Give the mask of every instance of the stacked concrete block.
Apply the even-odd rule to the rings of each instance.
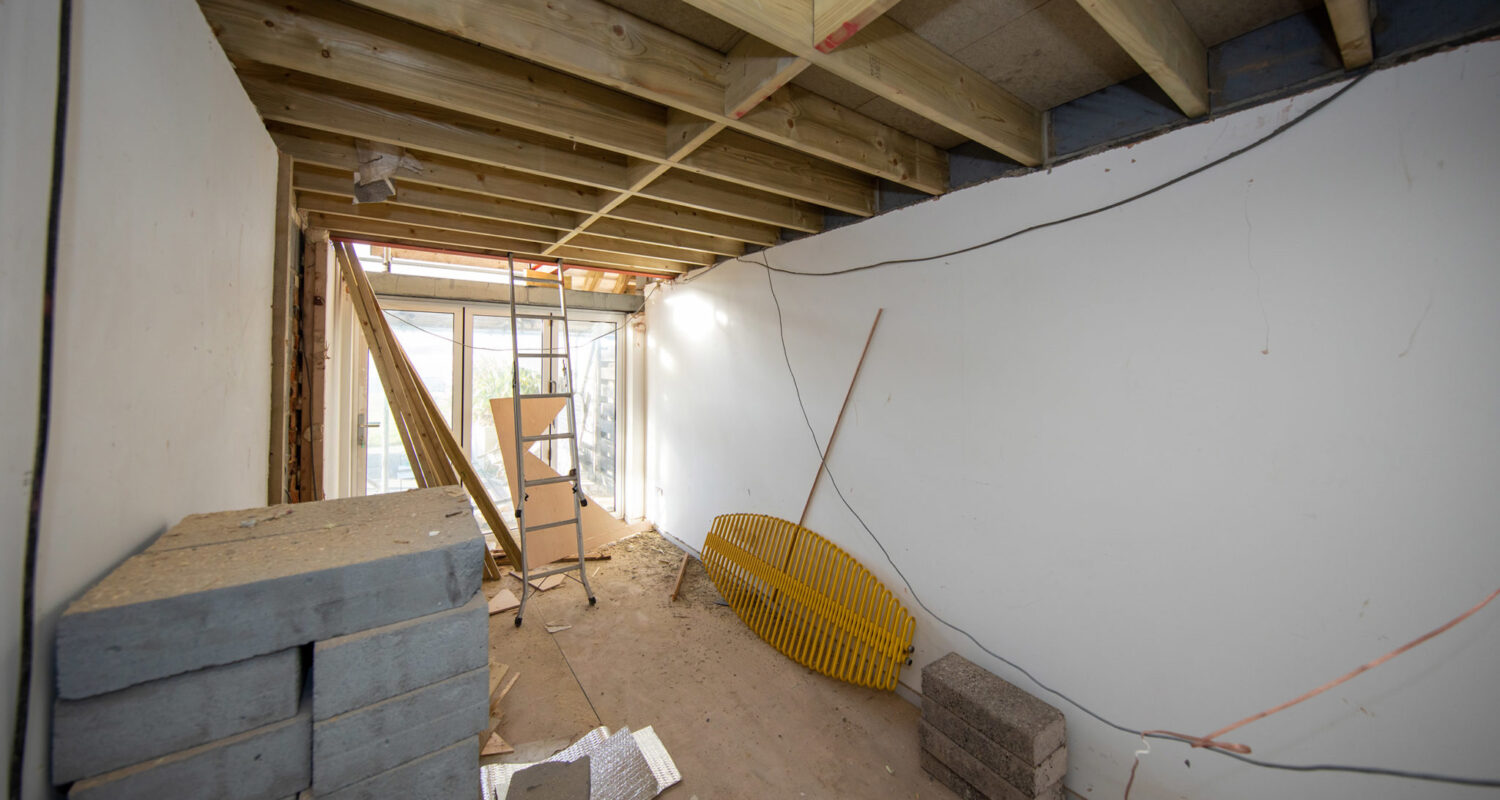
[[[1063,797],[1062,782],[1067,766],[1065,719],[1058,710],[965,659],[953,652],[923,668],[922,686],[924,696],[919,734],[920,762],[928,773],[966,800],[984,798],[991,800],[1052,800]]]
[[[436,488],[412,492],[189,517],[111,573],[70,606],[59,621],[56,646],[58,682],[53,731],[53,779],[76,800],[155,798],[234,800],[281,800],[318,786],[318,797],[425,797],[425,786],[457,788],[449,797],[478,795],[477,737],[488,719],[487,612],[480,586],[483,546],[466,497],[456,488]]]

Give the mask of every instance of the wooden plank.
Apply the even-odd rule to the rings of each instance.
[[[583,147],[573,148],[561,141],[519,130],[479,124],[438,108],[352,89],[340,89],[338,94],[294,76],[274,81],[242,67],[240,74],[242,84],[264,118],[359,138],[381,141],[533,174],[618,191],[628,186],[627,165],[622,157]]]
[[[724,215],[676,204],[648,199],[638,195],[613,209],[608,217],[693,233],[701,233],[758,245],[770,245],[779,241],[778,226]],[[813,214],[817,225],[821,228],[821,215]]]
[[[798,526],[805,526],[812,501],[831,452],[860,373],[878,324],[883,313],[883,308],[878,309],[852,376],[845,396],[826,445],[821,456],[819,466],[811,486],[807,500],[798,522]]]
[[[809,232],[820,232],[823,226],[822,213],[810,204],[762,193],[750,192],[739,186],[682,170],[671,170],[638,192],[638,196],[718,213],[727,213],[737,217],[774,226]]]
[[[1326,6],[1339,48],[1342,61],[1346,69],[1355,69],[1370,64],[1374,57],[1369,0],[1326,0]]]
[[[799,15],[807,0],[686,0],[691,5],[810,62],[827,71],[1027,165],[1039,165],[1042,158],[1041,115],[1019,99],[907,29],[885,17],[878,17],[832,52],[823,53],[812,43],[806,16]]]
[[[269,506],[289,502],[288,450],[290,379],[292,335],[290,314],[296,250],[293,243],[297,229],[292,220],[295,206],[292,187],[293,159],[282,152],[278,158],[276,213],[274,231],[272,315],[271,374],[267,496]]]
[[[1157,83],[1188,117],[1199,117],[1209,112],[1207,50],[1172,0],[1076,0],[1079,4]]]
[[[488,606],[488,614],[493,615],[514,609],[519,607],[519,600],[511,590],[507,588],[503,588],[493,597],[489,599]]]
[[[819,50],[826,53],[832,51],[876,18],[895,5],[898,0],[812,0],[812,41]]]
[[[774,145],[743,133],[726,131],[698,148],[679,162],[681,168],[709,177],[721,178],[756,188],[758,183],[778,182],[781,194],[807,202],[862,216],[871,216],[877,210],[872,181],[868,177],[846,168],[831,170],[818,168],[821,162],[804,154]],[[757,176],[748,181],[742,176]]]
[[[300,191],[297,196],[297,207],[305,213],[314,212],[357,216],[388,221],[438,227],[504,237],[511,237],[530,242],[549,244],[558,240],[558,231],[507,222],[495,219],[457,214],[449,214],[400,203],[386,202],[357,204],[347,199]]]
[[[327,230],[332,237],[352,241],[375,243],[392,247],[436,254],[456,254],[498,260],[505,259],[510,252],[463,244],[444,244],[392,235],[331,227]],[[568,258],[567,263],[571,266],[593,268],[617,273],[635,271],[618,265],[596,262],[586,259]],[[641,271],[650,277],[671,278],[674,274]],[[517,255],[518,259],[530,257]],[[415,276],[397,276],[403,278]]]
[[[485,0],[357,0],[358,3],[642,98],[725,123],[776,144],[932,193],[944,192],[947,186],[930,182],[930,171],[903,162],[911,153],[946,164],[946,156],[930,144],[819,96],[804,98],[806,116],[797,127],[779,127],[731,115],[725,112],[726,80],[722,70],[725,55],[597,0],[513,0],[500,4]],[[825,122],[861,118],[858,129],[877,132],[873,137],[851,138]],[[810,13],[802,21],[802,37],[807,38]]]
[[[679,569],[676,576],[670,596],[671,601],[678,599],[680,591],[690,559],[690,554],[684,553]]]
[[[508,253],[540,258],[545,248],[532,242],[457,231],[448,229],[366,218],[355,215],[334,215],[313,211],[308,217],[317,225],[333,231],[347,232],[395,240],[399,243],[404,241],[423,242],[436,245],[466,247],[500,253]],[[571,262],[576,260],[593,265],[610,265],[648,272],[669,277],[686,271],[687,265],[681,262],[619,254],[587,248],[570,246],[559,249],[555,256]]]
[[[736,118],[740,118],[798,75],[811,63],[806,60],[792,55],[756,37],[747,35],[726,55],[723,77],[725,85],[724,114]]]
[[[498,732],[491,731],[488,739],[481,749],[480,756],[487,757],[509,754],[514,752],[514,748],[500,736]]]
[[[307,237],[304,245],[301,307],[303,383],[302,404],[302,435],[298,437],[301,494],[303,500],[323,500],[323,435],[325,366],[327,359],[327,330],[328,244],[326,234],[318,237]]]
[[[416,101],[435,104],[510,125],[638,157],[664,158],[663,117],[659,106],[489,49],[477,48],[443,34],[332,0],[301,0],[294,6],[263,0],[203,0],[199,3],[225,51],[233,57],[314,75]]]
[[[396,200],[406,205],[509,222],[557,231],[573,228],[580,219],[578,215],[461,191],[443,189],[398,179],[395,183],[397,188]],[[300,193],[311,192],[353,199],[353,182],[349,174],[320,167],[299,164],[294,177],[294,185]]]

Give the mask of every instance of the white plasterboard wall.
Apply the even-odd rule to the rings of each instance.
[[[191,0],[75,2],[72,87],[57,296],[51,444],[39,561],[37,653],[26,780],[27,798],[49,797],[46,764],[53,622],[63,606],[124,558],[187,513],[261,505],[265,496],[270,384],[270,310],[276,151],[197,7]],[[0,585],[5,587],[0,626],[5,653],[0,659],[0,739],[9,753],[17,653],[21,566],[35,428],[40,314],[56,63],[58,3],[0,2],[0,347],[7,376],[1,383],[0,480]]]
[[[837,481],[921,595],[941,613],[1059,689],[1126,725],[1205,733],[1325,682],[1460,613],[1497,586],[1500,506],[1500,224],[1500,42],[1484,42],[1375,74],[1314,117],[1265,146],[1128,207],[958,257],[839,278],[776,277],[792,361],[818,439],[826,441],[876,308],[886,308],[830,464]],[[798,518],[818,464],[783,361],[765,269],[733,262],[698,279],[653,293],[648,305],[648,517],[696,549],[715,514],[748,511]],[[1296,763],[1343,762],[1494,777],[1500,714],[1493,667],[1500,659],[1500,607],[1495,609],[1355,682],[1227,738],[1252,744],[1258,757]],[[1121,199],[1246,145],[1338,89],[1333,86],[1030,176],[993,182],[768,252],[774,265],[813,272],[954,248]],[[1328,773],[1276,773],[1160,742],[1141,768],[1133,797],[1482,797],[1486,791]],[[1138,742],[1068,708],[1071,788],[1085,796],[1120,796]],[[854,554],[914,606],[886,559],[823,481],[807,524]],[[1037,687],[919,612],[916,661],[902,680],[916,688],[921,665],[954,649],[1035,693]]]

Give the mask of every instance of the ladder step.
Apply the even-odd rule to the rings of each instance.
[[[578,522],[578,518],[574,517],[569,519],[535,525],[525,525],[524,528],[526,532],[532,532],[567,525],[572,525]]]
[[[545,434],[533,436],[523,436],[521,441],[526,442],[547,441],[573,438],[573,433],[554,433],[552,434]]]
[[[516,356],[520,358],[568,358],[568,353],[546,352],[517,352]]]
[[[548,569],[544,571],[532,571],[527,574],[528,581],[560,574],[576,571],[579,569],[579,564],[575,563],[564,567]]]
[[[525,394],[520,395],[521,399],[540,398],[560,398],[571,397],[573,393],[559,392],[552,393],[547,393]]]
[[[520,319],[544,320],[553,321],[565,321],[566,317],[562,315],[544,314],[522,313],[518,312],[515,316]]]
[[[556,279],[532,276],[513,275],[514,279],[520,282],[529,283],[543,283],[560,285],[561,281]]]
[[[526,487],[554,484],[568,482],[573,482],[577,479],[575,475],[566,475],[562,476],[552,477],[533,480],[525,480]]]

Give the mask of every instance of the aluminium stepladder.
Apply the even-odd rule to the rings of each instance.
[[[520,627],[532,587],[531,580],[576,570],[591,606],[597,602],[588,580],[583,544],[582,509],[588,502],[581,489],[570,341],[562,262],[558,259],[556,278],[527,275],[516,277],[513,256],[506,254],[511,279],[509,301],[513,362],[512,389],[516,454],[516,495],[513,500],[521,554],[518,572],[522,578],[522,593],[514,624]],[[573,525],[577,544],[577,561],[569,565],[532,572],[526,557],[528,532],[561,527]],[[567,430],[530,436],[522,435],[522,404],[526,398],[565,398]],[[571,518],[533,522],[524,510],[529,488],[567,482],[571,487]],[[531,444],[541,441],[554,443],[564,440],[569,444],[572,469],[565,475],[528,480],[525,471],[525,456]],[[522,394],[520,364],[524,360],[539,360],[543,366],[559,361],[568,392],[559,392],[555,379],[547,392]],[[519,288],[532,283],[553,284],[557,287],[557,314],[518,312],[516,298]],[[541,351],[521,351],[519,343],[518,321],[541,320],[544,331],[553,334],[542,338]],[[556,323],[561,323],[561,350],[557,346]],[[542,369],[543,375],[553,371]]]

